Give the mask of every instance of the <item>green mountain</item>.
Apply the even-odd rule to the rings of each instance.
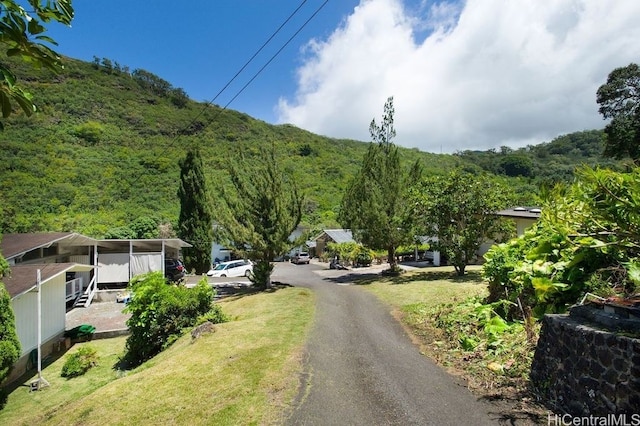
[[[56,75],[44,70],[33,70],[29,65],[0,58],[10,63],[22,86],[33,95],[39,111],[28,118],[15,109],[0,133],[0,145],[4,159],[0,163],[1,233],[40,231],[75,231],[99,238],[110,230],[143,219],[176,224],[179,210],[177,195],[180,162],[189,146],[199,145],[203,156],[213,202],[219,202],[219,187],[228,184],[226,168],[236,152],[242,152],[248,161],[260,161],[258,150],[260,143],[273,145],[285,170],[291,174],[306,196],[303,223],[313,227],[335,227],[337,209],[346,185],[357,170],[367,147],[365,142],[323,137],[289,125],[271,125],[239,112],[189,100],[183,90],[147,71],[129,69],[107,59],[96,59],[93,64],[66,58],[64,72]],[[465,152],[454,155],[425,153],[415,149],[400,149],[406,167],[417,158],[422,159],[427,174],[442,173],[455,167],[478,171],[487,171],[511,180],[526,201],[535,195],[537,184],[545,173],[545,160],[558,154],[551,148],[532,147],[526,151],[484,152]],[[565,154],[553,162],[563,166],[560,174],[549,177],[567,179],[566,172],[580,162],[571,159],[575,144],[570,141],[558,149]],[[514,173],[521,159],[528,173]],[[533,153],[541,159],[538,165]],[[503,156],[511,156],[511,164]]]

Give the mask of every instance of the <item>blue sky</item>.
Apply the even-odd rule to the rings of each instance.
[[[564,133],[602,127],[606,124],[598,114],[595,93],[612,69],[640,61],[640,0],[330,0],[259,77],[229,107],[271,123],[289,123],[322,135],[367,141],[370,120],[380,118],[386,98],[394,95],[396,144],[432,152],[453,152],[466,149],[486,149],[504,146],[516,147],[548,141]],[[57,52],[90,62],[94,56],[106,57],[132,69],[143,68],[184,89],[195,100],[209,102],[250,57],[304,0],[250,0],[122,1],[74,0],[76,15],[71,28],[52,26],[49,33],[58,43]],[[325,0],[307,0],[297,15],[215,103],[224,106],[322,4]]]
[[[91,62],[94,56],[115,60],[131,69],[142,68],[155,74],[186,91],[193,100],[210,101],[288,17],[302,4],[302,0],[244,0],[191,0],[179,2],[163,0],[143,1],[119,0],[102,1],[94,0],[74,0],[75,17],[71,28],[60,25],[50,28],[50,34],[59,45],[55,50],[64,55]],[[275,110],[279,96],[292,96],[295,92],[295,70],[301,63],[301,51],[308,41],[314,37],[325,38],[352,12],[358,0],[331,0],[322,7],[324,0],[307,0],[290,21],[216,101],[218,105],[226,105],[237,93],[302,26],[319,9],[317,14],[251,84],[229,107],[246,113],[254,117],[273,123],[278,119]]]

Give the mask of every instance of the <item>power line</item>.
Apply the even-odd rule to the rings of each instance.
[[[202,130],[214,122],[221,113],[263,72],[266,68],[284,49],[308,24],[324,7],[330,0],[325,0],[303,24],[298,29],[252,77],[223,107],[219,109],[213,117],[203,126]],[[191,126],[217,98],[238,76],[253,60],[275,36],[285,26],[308,0],[304,0],[289,16],[268,39],[254,54],[233,77],[216,95],[211,101],[207,102],[202,110],[190,121],[188,125],[179,130],[178,137]]]

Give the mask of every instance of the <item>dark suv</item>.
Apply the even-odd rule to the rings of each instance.
[[[181,260],[177,259],[167,258],[169,259],[165,259],[165,276],[168,280],[172,282],[176,282],[180,280],[184,277],[186,270]]]

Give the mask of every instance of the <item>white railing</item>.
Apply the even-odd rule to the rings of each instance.
[[[66,290],[66,302],[74,299],[82,292],[83,286],[83,281],[82,277],[81,277],[65,282]]]
[[[91,304],[92,300],[94,297],[97,290],[97,283],[96,276],[94,275],[89,284],[89,285],[85,291],[87,298],[84,304],[85,307],[87,307]]]

